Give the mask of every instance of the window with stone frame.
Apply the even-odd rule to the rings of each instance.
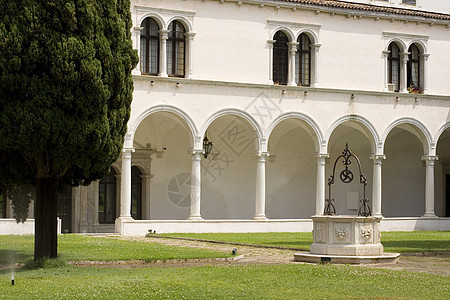
[[[402,0],[402,4],[416,5],[416,0]]]
[[[412,44],[409,48],[408,50],[409,54],[407,66],[407,87],[411,92],[414,88],[418,91],[422,88],[421,85],[421,66],[420,68],[421,62],[421,58],[420,60],[421,54],[419,49],[416,45]]]
[[[147,17],[149,18],[144,19],[141,25],[142,29],[140,37],[140,65],[141,73],[143,74],[158,75],[159,71],[159,47],[160,49],[159,40],[159,27],[157,22],[153,18]]]
[[[105,178],[99,181],[99,193],[98,218],[100,224],[114,224],[116,217],[116,188],[117,184],[116,177],[116,172],[112,168],[110,172]]]
[[[297,41],[298,41],[299,45],[298,43],[296,54],[296,67],[295,72],[297,85],[306,86],[310,86],[311,76],[311,42],[309,37],[305,33],[301,33]]]
[[[274,36],[275,41],[273,45],[273,80],[274,84],[287,85],[288,79],[288,47],[289,40],[285,33],[278,31]]]
[[[185,29],[181,22],[175,20],[171,22],[168,28],[169,32],[168,37],[166,48],[167,60],[167,72],[169,76],[180,77],[185,77],[186,53],[186,44]]]
[[[133,219],[137,220],[141,220],[142,218],[142,180],[141,176],[142,174],[138,167],[134,166],[132,166],[131,171],[131,202],[132,200],[131,207],[131,215]]]
[[[388,83],[393,84],[394,86],[394,91],[398,92],[400,88],[400,50],[399,46],[395,43],[394,42],[389,45],[388,49],[389,53],[388,58]]]

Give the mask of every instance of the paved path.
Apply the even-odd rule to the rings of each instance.
[[[238,246],[226,244],[221,244],[193,241],[169,239],[140,237],[120,237],[129,240],[136,240],[148,242],[153,242],[171,246],[188,247],[213,250],[223,252],[230,252],[235,248],[238,250],[236,254],[245,256],[239,260],[225,262],[221,261],[214,262],[182,263],[176,265],[180,267],[208,265],[212,264],[217,265],[241,265],[256,264],[260,265],[281,264],[301,264],[293,261],[293,254],[297,251],[274,249],[249,247],[245,246]],[[440,252],[442,253],[422,254],[413,254],[401,255],[398,264],[387,264],[365,265],[369,267],[397,270],[405,270],[446,275],[450,275],[450,252]],[[174,268],[175,264],[165,264]]]

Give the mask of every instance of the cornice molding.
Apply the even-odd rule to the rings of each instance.
[[[189,17],[194,17],[196,13],[196,12],[182,10],[178,10],[162,8],[151,7],[149,6],[136,5],[134,6],[136,10],[136,11],[141,12],[163,13],[163,14],[180,16]]]
[[[293,27],[302,29],[305,28],[316,29],[320,29],[321,27],[321,25],[317,24],[299,23],[295,22],[291,22],[275,20],[269,20],[267,21],[270,26],[280,26]]]
[[[411,39],[421,40],[426,41],[428,41],[429,37],[428,35],[423,35],[411,34],[403,33],[387,32],[383,32],[383,36],[385,37],[392,38]]]

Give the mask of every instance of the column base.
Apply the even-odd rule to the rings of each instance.
[[[421,217],[424,218],[437,218],[439,217],[434,214],[436,213],[426,213]]]
[[[134,219],[130,216],[126,216],[128,217],[120,217],[115,220],[115,233],[117,233],[121,235],[125,234],[124,233],[123,223],[126,222],[132,221]]]
[[[380,213],[376,214],[373,214],[374,217],[379,217],[383,218],[383,215]]]
[[[253,220],[268,220],[268,218],[264,215],[257,215],[253,217]]]
[[[204,219],[199,215],[193,215],[189,217],[188,220],[199,221]]]

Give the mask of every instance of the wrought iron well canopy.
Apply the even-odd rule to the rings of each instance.
[[[358,165],[359,175],[359,180],[363,187],[363,198],[358,201],[362,203],[361,204],[358,211],[358,216],[364,216],[366,217],[371,216],[371,210],[368,204],[369,201],[366,197],[366,193],[367,179],[361,170],[361,164],[359,158],[350,151],[347,142],[345,148],[342,153],[336,160],[333,167],[333,171],[328,180],[328,197],[325,201],[326,203],[324,211],[324,215],[336,215],[336,209],[333,203],[335,199],[331,197],[332,186],[335,182],[335,178],[336,166],[338,162],[342,159],[342,163],[344,166],[344,170],[340,171],[339,178],[343,183],[347,184],[352,182],[354,178],[354,173],[348,168],[352,163],[351,157],[355,159]]]

